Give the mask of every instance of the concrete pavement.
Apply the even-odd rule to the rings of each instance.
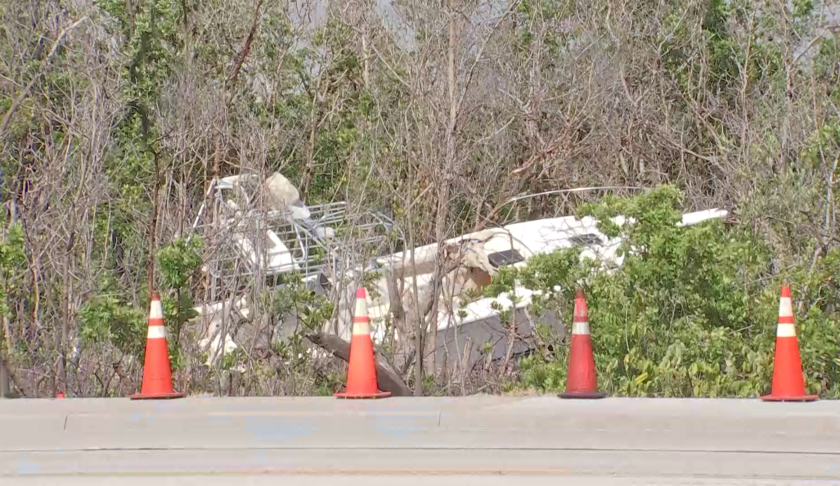
[[[12,400],[0,402],[0,484],[65,484],[141,484],[133,480],[154,477],[157,484],[278,484],[385,484],[411,484],[412,479],[433,477],[440,484],[470,484],[474,478],[485,478],[481,484],[547,484],[564,478],[570,484],[816,484],[840,484],[840,402],[792,403],[764,403],[758,400],[609,399],[594,401],[568,401],[550,397],[502,397],[481,396],[460,398],[393,398],[377,401],[341,401],[330,398],[190,398],[181,400],[136,402],[123,399]]]

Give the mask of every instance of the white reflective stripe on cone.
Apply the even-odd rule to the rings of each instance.
[[[163,315],[161,302],[157,300],[153,300],[151,303],[150,314],[150,319],[162,319]]]
[[[574,322],[572,329],[572,334],[585,335],[589,335],[590,331],[588,322]]]
[[[148,329],[147,339],[153,339],[166,338],[166,330],[165,326],[150,326]]]
[[[791,299],[787,297],[783,297],[780,299],[779,312],[779,316],[783,316],[785,317],[793,315],[792,310],[792,306]]]
[[[357,317],[362,316],[366,316],[368,315],[367,311],[366,300],[357,298],[356,300],[354,316]]]
[[[352,332],[353,335],[370,335],[371,332],[369,322],[365,321],[363,322],[354,322]]]
[[[777,329],[777,337],[796,337],[795,325],[793,324],[781,323],[783,324],[778,324]]]

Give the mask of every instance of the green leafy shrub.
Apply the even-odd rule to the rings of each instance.
[[[194,236],[187,239],[177,238],[167,245],[158,250],[158,259],[161,270],[161,276],[165,285],[171,289],[182,289],[189,283],[189,279],[202,263],[200,252],[203,246],[203,241],[200,237]]]
[[[22,226],[18,223],[11,225],[6,235],[4,242],[0,243],[0,314],[7,315],[9,311],[6,301],[6,296],[13,296],[17,289],[11,277],[14,270],[21,269],[26,262],[24,250],[25,246],[24,236]]]
[[[80,319],[82,323],[80,334],[84,342],[88,344],[95,344],[110,343],[126,354],[141,360],[144,351],[148,324],[147,317],[139,310],[128,303],[123,302],[111,295],[99,295],[86,302],[80,310]]]
[[[181,353],[180,344],[181,331],[185,323],[197,316],[194,300],[188,291],[191,277],[202,264],[202,260],[200,252],[203,246],[203,240],[195,235],[188,238],[177,238],[159,250],[157,255],[164,287],[175,292],[175,298],[164,298],[162,303],[165,321],[169,330],[170,339],[168,341],[172,369],[182,369],[184,362],[184,358]]]
[[[322,324],[332,317],[334,306],[325,295],[317,295],[314,291],[307,287],[300,274],[293,272],[285,280],[285,284],[264,297],[266,303],[271,312],[272,320],[280,319],[290,316],[296,316],[299,326],[298,331],[311,331],[318,330]]]

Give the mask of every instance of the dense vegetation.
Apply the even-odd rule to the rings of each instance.
[[[840,250],[833,249],[812,268],[796,265],[774,274],[772,267],[772,252],[761,237],[737,225],[725,225],[720,219],[684,228],[675,226],[681,219],[679,191],[667,186],[645,195],[625,200],[608,198],[600,204],[581,208],[580,213],[598,218],[600,228],[611,237],[623,236],[619,252],[626,255],[621,266],[607,273],[601,270],[600,263],[581,256],[579,247],[536,257],[525,270],[504,270],[486,290],[491,297],[520,285],[543,291],[532,304],[537,314],[549,309],[559,310],[570,322],[574,290],[581,283],[586,289],[597,366],[604,390],[616,395],[671,396],[752,397],[768,393],[773,369],[773,356],[781,285],[793,283],[794,301],[802,303],[797,328],[808,390],[826,397],[840,398],[840,325],[838,321],[840,291],[832,280],[840,269]],[[567,364],[566,347],[556,345],[552,354],[537,353],[522,360],[522,382],[511,384],[549,391],[563,390]],[[619,228],[610,218],[622,214],[636,221]],[[552,337],[543,329],[546,344]],[[555,293],[551,291],[557,286],[566,291]]]
[[[603,230],[624,235],[638,251],[612,274],[594,274],[567,252],[542,257],[516,277],[544,287],[586,279],[601,384],[613,394],[754,396],[768,385],[779,284],[792,284],[809,389],[838,396],[837,272],[840,267],[834,181],[840,159],[840,8],[836,1],[679,0],[634,2],[551,0],[421,2],[217,0],[24,0],[0,2],[0,193],[4,238],[0,247],[1,371],[10,373],[14,392],[25,396],[126,395],[138,388],[150,290],[163,293],[177,386],[195,393],[328,393],[341,384],[342,369],[332,361],[312,358],[300,333],[272,340],[277,322],[294,314],[305,328],[335,318],[337,295],[315,296],[294,283],[278,291],[238,278],[225,292],[244,289],[258,296],[252,344],[210,366],[191,320],[194,304],[211,300],[204,265],[220,246],[212,231],[191,229],[213,179],[241,173],[284,173],[309,204],[346,200],[353,215],[375,210],[393,219],[397,228],[380,251],[394,251],[509,222],[577,212],[603,217],[620,212],[637,217],[638,226]],[[562,388],[565,362],[562,344],[524,359],[513,373],[486,371],[455,388],[451,376],[425,376],[425,393],[492,391],[521,386],[550,390]],[[677,230],[670,225],[681,211],[725,207],[735,216],[730,221]],[[607,186],[621,189],[512,199],[553,190]],[[418,387],[423,367],[401,370],[410,386]],[[516,280],[507,272],[490,287],[498,291]],[[568,311],[569,293],[564,300],[539,303]]]

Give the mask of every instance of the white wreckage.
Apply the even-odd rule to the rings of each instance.
[[[270,243],[261,245],[243,231],[233,231],[230,238],[238,257],[252,268],[259,266],[266,276],[298,271],[315,291],[339,290],[338,322],[325,323],[323,332],[335,332],[346,341],[350,340],[355,287],[341,284],[347,281],[357,281],[364,272],[376,271],[380,275],[369,288],[367,301],[374,343],[384,341],[388,323],[393,323],[397,314],[411,327],[418,306],[425,315],[433,291],[438,245],[432,244],[415,248],[412,261],[410,251],[380,256],[364,265],[344,270],[342,282],[336,275],[343,275],[336,267],[343,247],[335,241],[335,228],[344,221],[344,203],[306,207],[293,185],[277,172],[260,184],[256,175],[235,176],[219,180],[215,188],[216,213],[230,215],[216,219],[225,227],[242,227],[235,217],[252,211],[260,197],[269,211],[252,213],[257,220],[281,219],[285,229],[276,230],[276,225],[257,226],[262,240]],[[483,297],[480,292],[503,266],[523,267],[533,256],[575,246],[582,249],[581,257],[597,259],[607,271],[621,265],[623,260],[616,252],[621,242],[618,238],[611,239],[599,231],[595,218],[567,216],[516,223],[460,236],[446,241],[445,245],[457,259],[441,279],[436,318],[426,321],[436,323],[437,367],[449,366],[482,358],[489,342],[493,360],[501,358],[508,353],[517,354],[532,349],[535,325],[542,322],[562,333],[564,327],[550,311],[536,321],[527,311],[535,291],[516,285],[514,298],[504,293],[495,298]],[[238,348],[237,340],[228,331],[234,324],[222,326],[223,318],[229,322],[252,319],[250,297],[243,296],[196,307],[205,332],[199,345],[208,352],[208,365]],[[709,219],[724,218],[728,213],[723,209],[711,209],[683,214],[681,225],[693,225]],[[499,308],[514,311],[517,339],[509,351],[506,324],[501,322]],[[292,322],[267,324],[274,327],[276,338],[281,339],[294,331]],[[375,223],[390,227],[391,221],[381,215],[375,215]],[[312,255],[316,247],[329,256],[314,262]],[[411,336],[402,336],[395,326],[393,339],[398,344]],[[421,305],[415,305],[414,283]],[[624,225],[624,217],[617,217],[615,223]]]
[[[444,246],[452,248],[460,255],[457,267],[446,274],[439,285],[441,290],[436,319],[429,321],[437,323],[436,348],[437,367],[465,362],[471,363],[483,356],[485,343],[491,343],[492,360],[503,358],[508,351],[506,324],[500,321],[500,309],[514,311],[517,339],[511,351],[516,354],[533,349],[535,325],[542,322],[562,334],[565,330],[553,312],[547,312],[537,320],[527,312],[532,296],[539,292],[519,285],[514,286],[515,297],[503,292],[497,297],[485,297],[481,295],[483,289],[503,266],[524,267],[533,256],[575,246],[581,248],[581,258],[589,258],[601,262],[603,270],[608,271],[621,265],[625,257],[617,255],[620,238],[609,238],[597,229],[595,218],[567,216],[512,224],[460,236],[446,241]],[[417,284],[417,294],[423,308],[432,291],[438,244],[415,248],[413,264],[409,251],[376,258],[376,267],[384,276],[375,281],[377,298],[368,293],[368,311],[371,318],[373,340],[377,342],[383,341],[385,330],[384,323],[391,312],[392,302],[399,302],[405,313],[411,313],[410,307],[414,307],[414,280]],[[696,224],[709,219],[722,218],[728,214],[725,210],[714,209],[684,214],[680,226]],[[348,339],[353,316],[348,309],[340,315],[342,338]],[[620,226],[626,222],[622,216],[614,220]],[[395,276],[396,282],[389,283],[388,274]],[[395,299],[391,292],[400,293]]]

